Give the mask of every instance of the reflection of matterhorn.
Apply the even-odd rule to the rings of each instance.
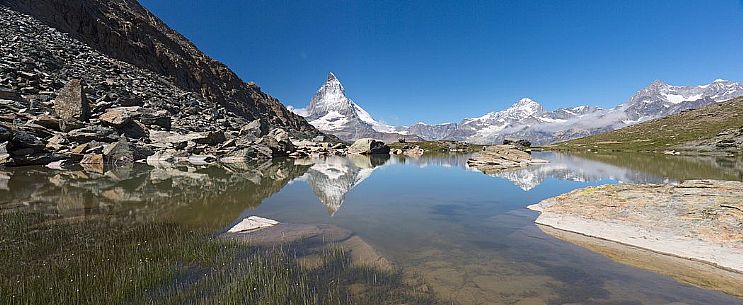
[[[347,157],[330,157],[322,159],[314,160],[315,164],[309,169],[305,175],[307,181],[320,201],[327,207],[330,215],[334,215],[344,202],[345,196],[348,192],[370,176],[376,166],[384,164],[389,158],[370,157],[359,155],[351,155]]]

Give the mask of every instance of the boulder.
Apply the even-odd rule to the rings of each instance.
[[[66,159],[66,157],[62,155],[43,151],[41,152],[35,152],[28,154],[19,155],[13,156],[13,164],[17,166],[42,165],[45,165],[52,162],[60,160]]]
[[[243,162],[253,160],[266,160],[271,159],[273,153],[272,149],[267,146],[255,144],[229,153],[219,161],[227,163],[239,162]]]
[[[77,129],[72,130],[67,133],[67,137],[70,141],[79,143],[83,143],[92,141],[107,142],[113,142],[118,140],[117,132],[113,129],[109,127],[95,125]]]
[[[130,122],[131,122],[132,116],[130,112],[123,109],[114,108],[109,110],[103,114],[99,116],[99,120],[106,125],[118,128],[122,127]]]
[[[44,127],[53,130],[57,131],[61,131],[60,126],[60,120],[57,118],[53,116],[44,114],[37,117],[30,121],[30,122]]]
[[[174,159],[174,155],[167,151],[157,151],[153,154],[145,158],[148,165],[156,165],[161,163],[172,162]]]
[[[269,130],[269,126],[261,119],[257,119],[245,125],[240,129],[239,135],[241,136],[250,135],[256,138],[262,137],[268,134]]]
[[[10,155],[7,150],[7,142],[3,142],[1,143],[0,144],[0,165],[4,165],[8,164],[12,162]]]
[[[125,137],[121,137],[119,141],[106,145],[103,149],[103,154],[104,158],[103,160],[105,164],[122,164],[131,163],[134,159],[134,155]]]
[[[161,111],[147,112],[143,113],[138,120],[143,124],[149,126],[156,126],[160,127],[165,130],[171,130],[172,120],[168,112],[164,110],[159,110]]]
[[[5,88],[0,87],[0,99],[18,101],[22,101],[23,97],[18,92]]]
[[[379,141],[369,138],[363,138],[354,142],[348,149],[348,154],[361,154],[365,155],[382,154],[389,154],[391,148],[383,142]]]
[[[72,79],[61,89],[54,101],[54,109],[60,119],[60,130],[69,130],[81,125],[80,123],[88,120],[90,115],[89,103],[83,90],[83,85],[81,80],[77,79]]]
[[[419,157],[423,155],[425,151],[418,146],[414,146],[414,147],[408,149],[404,151],[404,154],[411,157]]]
[[[146,126],[136,121],[132,120],[123,126],[117,129],[119,132],[130,138],[134,139],[138,139],[149,138],[149,132]]]
[[[13,131],[9,128],[5,126],[1,125],[0,126],[0,142],[2,142],[9,141],[13,136]]]
[[[256,143],[264,145],[271,149],[273,156],[286,156],[297,150],[292,142],[290,141],[288,133],[282,129],[274,129]]]
[[[49,139],[47,141],[46,148],[52,150],[60,150],[65,147],[63,145],[68,144],[68,142],[64,135],[60,134],[56,134]]]

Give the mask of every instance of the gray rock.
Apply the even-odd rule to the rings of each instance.
[[[70,130],[74,126],[79,126],[79,123],[89,120],[90,112],[89,104],[83,89],[82,81],[78,79],[71,79],[60,91],[54,101],[54,110],[60,118],[60,128],[63,130]]]
[[[107,145],[103,148],[104,163],[109,164],[122,164],[131,163],[134,159],[134,155],[125,137],[121,137],[118,142],[111,143]]]
[[[389,154],[391,148],[383,142],[379,141],[369,138],[363,138],[355,141],[348,149],[348,154],[361,154],[365,155],[380,154]]]
[[[65,144],[68,144],[68,141],[63,134],[57,134],[48,139],[47,141],[46,148],[52,150],[59,150],[63,148]]]
[[[297,150],[294,145],[290,140],[287,132],[281,129],[274,129],[267,135],[260,139],[257,143],[269,147],[272,151],[272,156],[286,156]]]
[[[256,119],[247,124],[240,129],[239,135],[243,136],[246,135],[251,135],[257,138],[267,135],[269,131],[269,127],[264,121],[260,119]]]
[[[67,134],[68,139],[73,142],[82,143],[93,141],[106,142],[112,142],[117,141],[119,137],[114,129],[109,127],[101,126],[95,125],[97,126],[90,126],[69,131]]]
[[[99,116],[99,120],[106,125],[118,128],[122,127],[130,122],[132,118],[132,113],[123,109],[114,108],[109,110],[105,113]]]
[[[238,162],[243,162],[253,160],[264,160],[271,159],[273,152],[268,146],[260,145],[255,144],[248,147],[231,152],[221,159],[219,161],[227,163]]]

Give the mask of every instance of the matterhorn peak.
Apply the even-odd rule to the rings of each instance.
[[[327,81],[330,81],[337,80],[336,76],[332,73],[334,72],[329,72],[327,77]]]

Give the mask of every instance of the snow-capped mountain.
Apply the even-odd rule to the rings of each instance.
[[[415,124],[408,127],[399,127],[398,130],[404,130],[407,134],[412,135],[416,135],[426,140],[438,140],[450,138],[451,134],[457,130],[459,124],[453,123],[444,123],[432,125],[423,122],[419,122]]]
[[[585,105],[546,111],[542,105],[530,98],[522,98],[507,109],[488,113],[480,117],[466,118],[459,123],[428,124],[420,122],[410,126],[395,127],[374,120],[371,115],[358,105],[346,97],[344,88],[336,77],[330,73],[326,82],[319,88],[306,109],[291,109],[307,118],[310,123],[321,130],[335,135],[344,140],[352,140],[364,137],[372,137],[388,142],[403,138],[410,140],[458,140],[481,144],[499,144],[506,138],[526,139],[537,145],[559,142],[610,131],[630,125],[731,99],[743,95],[743,87],[740,83],[718,79],[709,84],[697,86],[674,86],[657,80],[637,92],[622,104],[610,109],[606,109]]]
[[[522,99],[507,109],[499,112],[492,112],[478,118],[464,119],[449,137],[453,139],[485,144],[500,143],[506,138],[526,139],[540,145],[568,140],[618,129],[633,124],[678,113],[685,110],[702,107],[713,103],[727,100],[743,95],[743,87],[740,83],[718,79],[708,85],[694,86],[672,86],[660,81],[655,81],[635,94],[623,104],[606,110],[591,106],[579,106],[571,108],[562,108],[546,113],[542,106],[533,100],[526,98]]]
[[[326,80],[315,93],[307,107],[302,109],[288,108],[296,113],[303,116],[314,126],[320,130],[335,135],[344,140],[350,141],[361,138],[370,137],[380,139],[384,141],[395,141],[399,138],[410,138],[416,141],[418,137],[407,137],[404,132],[397,131],[395,127],[377,121],[365,110],[346,96],[344,87],[335,75],[331,71]]]
[[[530,98],[523,98],[505,110],[496,112],[491,112],[480,117],[464,119],[455,132],[450,135],[451,139],[462,140],[475,143],[501,143],[505,137],[516,137],[526,139],[538,144],[551,140],[549,136],[533,133],[534,127],[564,123],[600,111],[600,108],[589,106],[579,106],[571,108],[561,108],[547,113],[541,105]]]
[[[666,116],[672,114],[685,110],[702,107],[712,103],[728,100],[743,95],[743,87],[740,83],[718,79],[709,84],[700,86],[673,86],[658,80],[654,81],[650,85],[639,91],[620,107],[628,116],[630,120],[639,121]]]

